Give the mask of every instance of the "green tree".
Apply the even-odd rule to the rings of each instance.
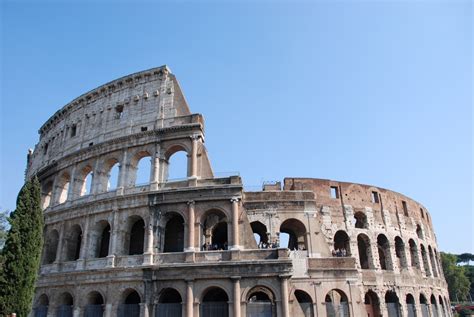
[[[453,254],[445,253],[441,252],[441,257],[443,269],[448,287],[449,294],[452,301],[461,301],[466,300],[470,289],[470,282],[466,274],[465,268],[457,265],[457,256]]]
[[[26,317],[30,311],[34,294],[35,284],[40,263],[40,259],[43,240],[43,216],[40,204],[40,186],[36,176],[33,180],[26,182],[20,191],[17,200],[16,210],[10,214],[10,227],[2,253],[3,266],[0,276],[0,315],[5,315],[15,312],[20,317]]]
[[[7,210],[3,210],[5,211],[0,211],[0,250],[2,250],[6,240],[7,235],[9,228],[9,224],[8,219],[9,211]]]

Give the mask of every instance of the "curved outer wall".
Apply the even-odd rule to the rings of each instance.
[[[401,194],[374,186],[307,178],[286,178],[283,183],[264,184],[260,192],[244,192],[240,176],[215,177],[205,148],[204,121],[201,115],[191,113],[176,79],[166,65],[120,78],[86,93],[61,109],[40,128],[40,141],[28,155],[27,178],[37,174],[41,183],[45,222],[45,243],[32,316],[158,316],[170,314],[177,316],[207,316],[214,310],[220,316],[250,316],[258,310],[262,316],[415,316],[450,316],[448,294],[430,215],[424,206]],[[175,180],[168,178],[174,155],[182,151],[188,161],[181,172],[186,177]]]

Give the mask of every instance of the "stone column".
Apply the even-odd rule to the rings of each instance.
[[[139,304],[140,310],[140,315],[138,316],[143,317],[149,317],[148,305],[145,303],[141,303]]]
[[[67,195],[66,202],[73,200],[76,198],[75,193],[75,189],[77,185],[76,182],[76,166],[74,166],[71,173],[70,178],[69,186]],[[59,202],[59,198],[58,196],[58,200]]]
[[[197,178],[197,155],[198,141],[200,137],[199,135],[195,135],[191,136],[192,145],[191,154],[191,161],[190,167],[191,169],[189,174],[188,172],[189,178]]]
[[[160,160],[160,155],[159,148],[155,153],[153,158],[152,161],[151,171],[150,180],[150,189],[153,190],[158,190],[159,180]]]
[[[93,171],[92,172],[92,180],[91,184],[90,193],[92,195],[103,192],[101,184],[102,184],[102,180],[104,176],[104,174],[101,169],[100,162],[102,160],[97,159],[95,162]]]
[[[233,305],[233,317],[240,317],[241,315],[241,294],[240,281],[240,277],[231,277],[231,278],[233,282],[233,298],[234,296]]]
[[[281,281],[281,299],[282,313],[282,317],[289,317],[289,301],[288,284],[288,280],[290,276],[285,275],[281,275],[280,277]]]
[[[104,317],[112,317],[112,304],[108,303],[110,304],[106,304],[105,307]]]
[[[84,229],[82,233],[82,239],[81,243],[80,250],[79,258],[77,262],[76,269],[81,270],[85,268],[85,260],[87,256],[88,245],[89,227],[89,219],[88,214],[85,219]]]
[[[118,211],[117,209],[113,209],[113,215],[111,231],[111,235],[109,250],[107,258],[107,266],[110,267],[114,267],[115,265],[115,259],[117,252],[117,238],[119,230],[118,229],[119,225],[118,216]]]
[[[185,316],[188,317],[193,317],[194,304],[193,285],[193,281],[191,280],[186,280],[187,285],[186,288],[186,303]]]
[[[232,244],[230,245],[230,249],[232,250],[236,250],[240,249],[239,240],[239,199],[241,198],[233,198],[231,199],[232,207]]]
[[[81,308],[78,306],[74,306],[73,309],[73,317],[80,317],[81,315]]]
[[[195,251],[195,221],[195,202],[193,201],[188,201],[188,237],[187,246],[184,251],[191,252]]]
[[[122,158],[119,164],[119,171],[118,182],[116,191],[119,195],[123,194],[123,191],[126,185],[127,179],[127,167],[128,161],[127,154],[128,154],[127,150],[123,150]]]
[[[145,265],[149,265],[153,264],[153,226],[152,219],[150,219],[149,222],[147,229],[147,240],[146,249],[144,254],[143,263]]]
[[[62,261],[62,254],[64,235],[64,225],[60,227],[59,234],[59,238],[56,253],[56,257],[54,262],[56,265],[60,262]]]

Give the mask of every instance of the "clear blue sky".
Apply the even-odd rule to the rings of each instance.
[[[239,171],[247,187],[258,186],[265,180],[280,180],[287,176],[315,177],[372,184],[401,192],[423,203],[431,211],[440,249],[451,252],[474,252],[473,219],[473,117],[472,2],[450,1],[352,1],[272,2],[268,1],[182,2],[170,3],[93,1],[80,3],[3,1],[1,7],[2,34],[1,39],[1,147],[0,208],[14,210],[16,195],[22,184],[27,150],[38,141],[37,130],[55,111],[82,93],[123,75],[167,63],[180,82],[192,111],[204,114],[206,121],[206,142],[215,172]]]

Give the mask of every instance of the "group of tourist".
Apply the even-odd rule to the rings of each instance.
[[[270,243],[266,242],[260,241],[258,245],[259,248],[262,249],[266,249],[279,248],[279,243],[277,242]]]
[[[228,245],[227,242],[226,242],[222,244],[218,244],[216,243],[212,244],[208,242],[206,242],[206,243],[202,245],[202,251],[211,251],[220,250],[218,251],[226,250],[228,249]]]
[[[333,248],[332,252],[332,256],[335,257],[346,257],[348,255],[346,249],[344,248],[339,248],[335,250]]]

